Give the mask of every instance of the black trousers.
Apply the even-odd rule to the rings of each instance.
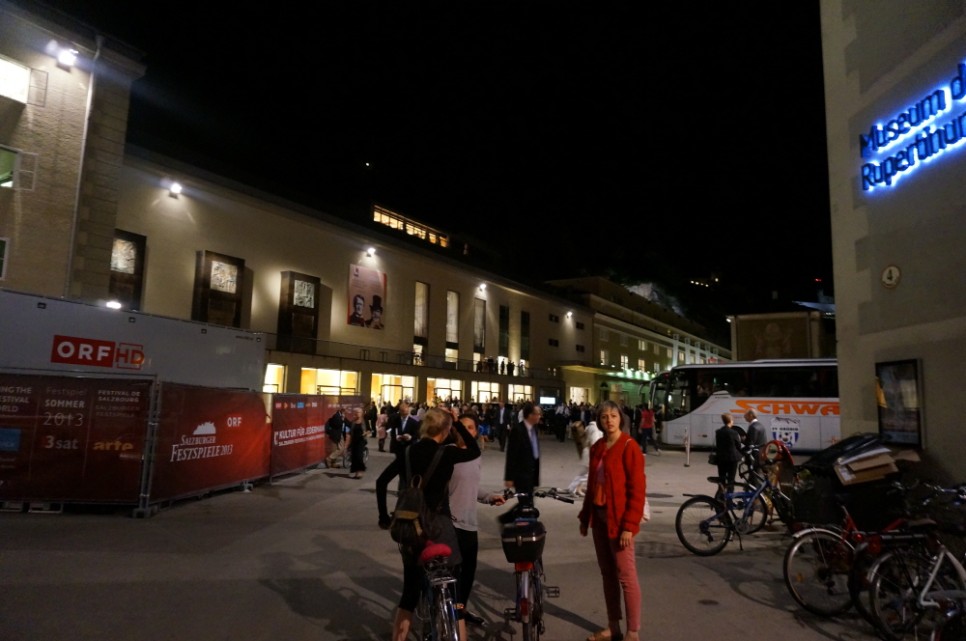
[[[475,579],[479,546],[477,531],[469,531],[456,528],[457,539],[462,558],[461,564],[457,568],[456,576],[457,580],[457,594],[458,602],[465,605],[468,603]]]

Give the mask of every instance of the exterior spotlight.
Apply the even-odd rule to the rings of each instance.
[[[105,306],[111,309],[121,309],[122,306],[120,302],[116,300],[111,300],[106,302]]]
[[[571,311],[567,311],[566,316],[567,319],[571,319],[573,316],[573,312]]]
[[[68,48],[61,48],[57,55],[57,61],[59,65],[66,68],[72,68],[75,64],[79,53],[77,50]]]
[[[370,257],[374,256],[375,252],[376,251],[374,247],[368,247],[366,250],[366,257]]]
[[[172,182],[169,188],[169,195],[176,198],[179,196],[183,189],[182,185],[177,182]]]
[[[479,289],[481,292],[485,291],[486,287],[486,283],[482,283],[479,285]]]

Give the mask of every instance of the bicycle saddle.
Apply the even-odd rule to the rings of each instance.
[[[447,557],[451,555],[452,551],[450,547],[444,543],[428,541],[421,553],[418,561],[421,566],[434,558],[441,556]]]

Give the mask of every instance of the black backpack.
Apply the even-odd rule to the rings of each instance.
[[[414,555],[420,552],[428,540],[436,536],[433,521],[433,514],[426,504],[423,488],[431,477],[443,453],[443,447],[439,446],[424,476],[412,474],[410,460],[410,447],[406,448],[405,456],[406,462],[406,482],[404,488],[399,492],[389,528],[390,536],[404,552]]]

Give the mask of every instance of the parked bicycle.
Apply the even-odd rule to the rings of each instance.
[[[865,576],[868,586],[868,596],[878,633],[885,641],[899,641],[905,639],[927,639],[937,630],[949,625],[949,621],[960,617],[966,605],[966,570],[957,555],[951,552],[943,540],[942,536],[962,537],[966,532],[966,486],[947,488],[933,486],[935,492],[925,504],[927,518],[909,523],[909,533],[890,535],[894,540],[887,551],[876,558]]]
[[[798,604],[808,611],[821,616],[836,616],[848,610],[854,605],[863,617],[871,622],[871,612],[862,599],[863,582],[856,568],[866,568],[881,548],[883,538],[876,533],[860,529],[845,505],[840,504],[843,520],[841,525],[827,524],[809,527],[795,532],[783,558],[783,578],[788,591]],[[907,518],[901,517],[891,521],[881,529],[882,533],[901,531],[907,522]],[[867,544],[874,539],[878,542],[873,547]]]
[[[503,493],[506,499],[517,498],[518,502],[512,511],[514,520],[504,525],[501,536],[503,549],[508,562],[513,564],[516,590],[514,606],[503,610],[506,622],[513,621],[522,625],[522,641],[538,641],[545,632],[543,599],[560,597],[559,587],[546,585],[542,556],[546,535],[546,529],[539,519],[539,512],[534,503],[534,498],[550,498],[573,504],[574,498],[558,494],[556,488],[545,490],[536,490],[531,494],[515,493],[508,489]]]
[[[807,497],[801,490],[797,493],[796,518],[813,522],[816,518],[819,522],[794,533],[782,561],[782,572],[789,594],[805,609],[820,616],[836,616],[855,606],[861,615],[871,623],[871,611],[861,596],[866,584],[862,578],[862,568],[867,569],[877,554],[881,551],[883,538],[877,534],[901,531],[908,521],[908,508],[897,507],[898,512],[884,525],[873,530],[860,528],[847,506],[847,492],[830,492],[826,481],[825,492],[814,487],[815,496]],[[901,484],[896,483],[880,489],[886,501],[897,506],[905,505],[909,489]],[[841,515],[839,523],[827,522],[835,510]],[[822,509],[815,507],[821,502]]]
[[[878,489],[894,511],[883,515],[889,521],[876,529],[860,529],[845,504],[847,491],[821,498],[835,500],[844,516],[842,525],[826,524],[796,532],[784,558],[783,570],[786,586],[794,599],[808,611],[824,616],[838,616],[854,606],[885,641],[896,641],[907,638],[926,639],[927,633],[935,636],[940,628],[947,630],[947,640],[961,617],[966,595],[954,555],[945,550],[938,534],[944,531],[958,536],[966,531],[966,514],[944,519],[935,505],[961,503],[966,494],[965,488],[943,488],[932,484],[896,482]],[[939,521],[917,518],[931,514],[939,517]]]
[[[448,563],[452,550],[447,544],[431,542],[424,547],[418,561],[425,574],[425,584],[413,618],[414,628],[419,641],[459,641],[459,634],[456,603],[456,580],[449,567]]]
[[[700,556],[709,556],[720,553],[732,538],[737,538],[742,549],[741,535],[757,532],[766,524],[769,511],[769,502],[789,529],[793,528],[794,520],[790,497],[782,493],[781,489],[773,483],[769,474],[749,469],[748,478],[752,483],[735,492],[727,492],[720,477],[708,477],[708,481],[718,486],[715,496],[685,494],[690,497],[679,507],[675,520],[675,529],[680,542],[691,552]]]

